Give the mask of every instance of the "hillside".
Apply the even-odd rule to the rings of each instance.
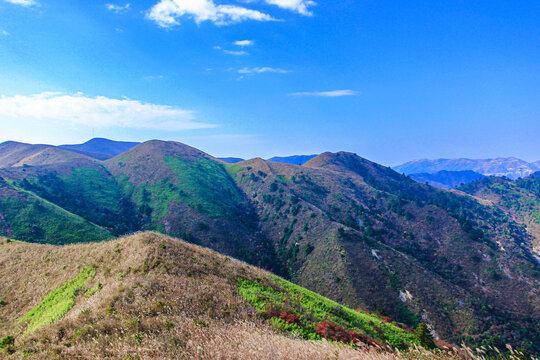
[[[183,238],[197,244],[207,246],[222,252],[281,273],[279,264],[275,262],[275,253],[273,247],[265,237],[261,235],[256,215],[247,195],[239,189],[228,172],[234,170],[234,166],[227,165],[205,153],[181,143],[159,141],[155,140],[144,143],[112,159],[106,161],[105,164],[138,209],[141,216],[141,229],[155,230]]]
[[[274,241],[278,255],[288,266],[293,281],[332,298],[357,307],[382,310],[397,319],[413,325],[420,320],[431,323],[444,339],[488,342],[511,341],[512,334],[508,322],[535,332],[535,319],[527,320],[531,314],[538,314],[538,298],[531,295],[538,287],[538,266],[530,256],[531,249],[516,246],[517,239],[529,239],[524,231],[497,213],[469,198],[438,190],[417,183],[389,169],[348,153],[323,153],[301,167],[264,161],[256,159],[236,164],[243,168],[234,175],[244,192],[253,194],[264,234]],[[515,282],[513,272],[521,273],[524,268],[532,271],[530,281]]]
[[[532,245],[538,260],[540,261],[540,178],[533,176],[525,179],[520,179],[513,181],[503,178],[489,178],[462,186],[458,189],[487,201],[500,209],[517,222],[524,225],[529,233],[533,236],[533,241]]]
[[[98,241],[110,238],[110,233],[104,229],[51,203],[8,182],[0,177],[0,231],[2,235],[23,240],[54,244],[62,244],[86,241]]]
[[[462,171],[471,170],[486,176],[505,176],[511,179],[516,179],[520,177],[526,177],[536,171],[540,170],[538,166],[533,163],[528,163],[520,159],[511,157],[509,158],[483,159],[468,159],[464,158],[456,159],[436,159],[432,160],[424,159],[416,160],[394,167],[397,172],[406,174],[423,173],[433,173],[444,170],[449,171]]]
[[[0,283],[0,335],[4,358],[46,359],[67,358],[92,359],[100,358],[121,359],[267,359],[274,356],[285,359],[395,359],[394,355],[372,352],[368,349],[385,348],[384,340],[401,348],[404,357],[437,358],[432,354],[405,350],[407,346],[418,343],[416,336],[408,329],[386,318],[344,307],[268,273],[212,251],[155,233],[139,233],[131,236],[97,244],[82,244],[58,247],[0,240],[0,276],[5,280]],[[339,336],[354,337],[356,345],[348,346],[319,340],[332,334],[324,328],[330,323],[348,331]]]
[[[449,171],[444,170],[434,173],[418,173],[410,174],[409,177],[418,182],[422,183],[426,183],[432,186],[444,189],[452,189],[464,184],[475,181],[479,179],[484,178],[485,176],[470,170],[462,171]]]
[[[83,164],[80,160],[59,164],[3,169],[0,175],[19,188],[23,188],[33,196],[53,203],[69,214],[108,229],[109,233],[118,235],[139,230],[152,230],[182,238],[267,269],[309,289],[352,307],[378,311],[412,327],[421,322],[429,323],[439,338],[452,342],[504,347],[505,342],[539,352],[538,327],[540,308],[538,290],[540,271],[538,262],[533,255],[534,238],[522,224],[488,202],[460,191],[445,191],[419,183],[390,169],[349,153],[322,153],[302,166],[255,159],[227,164],[197,149],[175,142],[149,141],[102,163],[90,159]],[[81,232],[78,239],[83,242],[89,234]]]

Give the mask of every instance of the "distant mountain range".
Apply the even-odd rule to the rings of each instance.
[[[226,163],[232,164],[237,163],[241,161],[244,161],[245,159],[234,157],[218,157],[218,159]]]
[[[133,142],[115,141],[103,138],[94,138],[82,144],[64,145],[57,146],[58,147],[90,156],[102,160],[108,159],[124,152],[138,145],[138,142]]]
[[[523,178],[528,176],[535,172],[540,170],[540,161],[535,163],[529,163],[523,160],[512,157],[507,158],[483,159],[474,160],[465,158],[453,159],[440,159],[430,160],[426,159],[414,160],[398,166],[393,167],[395,170],[406,175],[421,173],[427,173],[432,174],[443,170],[450,171],[462,171],[471,170],[486,176],[505,176],[511,179]]]
[[[539,285],[540,267],[536,257],[537,233],[526,226],[538,220],[537,203],[532,201],[539,186],[534,178],[524,182],[485,183],[487,194],[505,192],[496,208],[490,194],[484,198],[476,188],[445,191],[415,181],[391,169],[347,152],[321,153],[301,166],[264,160],[259,158],[228,164],[200,150],[181,143],[155,140],[139,144],[105,161],[63,148],[10,142],[0,144],[0,235],[30,242],[61,244],[105,240],[145,229],[175,236],[264,268],[332,299],[352,307],[384,312],[394,319],[415,327],[420,321],[428,323],[441,338],[457,343],[495,345],[499,342],[527,346],[539,350],[540,299],[535,295]],[[167,273],[168,265],[150,259],[142,264],[140,272],[155,269]],[[100,149],[87,147],[80,151]]]
[[[267,159],[267,161],[283,163],[291,164],[296,165],[302,165],[317,156],[317,154],[312,154],[314,155],[296,155],[284,157],[277,157],[277,156]]]
[[[266,161],[282,163],[297,165],[302,165],[313,158],[317,156],[316,154],[312,155],[296,155],[281,157],[276,156],[268,159]],[[241,158],[231,157],[219,157],[218,159],[223,161],[227,163],[237,163],[245,160]]]
[[[450,189],[455,188],[461,185],[481,179],[486,177],[483,175],[478,173],[471,170],[461,171],[449,171],[443,170],[435,173],[420,173],[410,174],[409,177],[416,181],[440,188],[446,189]]]

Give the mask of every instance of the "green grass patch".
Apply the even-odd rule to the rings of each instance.
[[[290,180],[285,177],[287,176],[280,174],[276,174],[278,175],[275,175],[277,181],[281,182],[282,184],[286,184],[290,183]]]
[[[126,155],[122,157],[121,156],[118,160],[118,163],[121,164],[129,160],[131,157],[130,155]]]
[[[82,269],[77,277],[63,284],[56,289],[51,291],[43,300],[42,302],[30,310],[18,323],[27,323],[28,326],[25,333],[31,333],[40,328],[51,324],[59,320],[73,307],[75,297],[83,287],[87,280],[95,278],[95,268],[91,266]]]
[[[116,236],[136,229],[136,220],[135,209],[133,205],[124,194],[122,187],[115,178],[106,173],[104,169],[99,170],[94,168],[75,168],[68,174],[60,175],[50,173],[21,181],[18,185],[55,204],[96,224],[112,230]]]
[[[227,171],[232,178],[236,177],[238,172],[244,169],[242,166],[235,164],[224,164],[224,166]]]
[[[218,162],[205,158],[189,161],[179,157],[167,156],[164,160],[165,164],[174,172],[176,178],[170,178],[150,184],[138,186],[134,191],[133,198],[140,206],[147,204],[152,208],[152,217],[159,220],[167,214],[172,201],[183,203],[212,218],[221,217],[229,217],[238,215],[239,206],[244,200],[243,195],[236,185],[226,167]]]
[[[348,331],[353,331],[383,343],[387,343],[394,348],[405,348],[410,345],[418,342],[414,334],[391,322],[386,321],[375,315],[360,311],[356,311],[299,286],[291,283],[276,276],[270,275],[270,278],[277,286],[264,286],[258,281],[238,278],[240,295],[257,309],[260,315],[268,317],[274,326],[280,329],[298,334],[304,338],[313,340],[322,338],[316,331],[317,327],[324,321],[329,321]],[[285,321],[276,314],[285,312],[299,316],[298,321],[292,322]]]
[[[111,234],[106,230],[62,208],[23,189],[13,185],[5,185],[10,187],[11,196],[7,196],[0,199],[0,212],[3,214],[8,227],[11,231],[11,236],[24,241],[57,244],[61,244],[92,241],[101,241],[111,238]]]

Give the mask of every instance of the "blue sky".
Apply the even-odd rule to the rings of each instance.
[[[178,0],[122,1],[0,0],[0,141],[13,140],[36,143],[79,143],[94,136],[141,141],[154,138],[182,141],[217,156],[262,157],[347,150],[388,166],[419,158],[460,157],[481,158],[515,156],[531,162],[540,158],[540,1],[425,1],[347,0],[325,1],[291,0]]]

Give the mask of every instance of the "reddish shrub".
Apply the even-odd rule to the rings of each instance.
[[[300,319],[299,315],[293,314],[286,311],[283,311],[279,316],[279,318],[288,323],[293,323],[297,325],[300,325]]]
[[[267,306],[264,312],[262,312],[262,316],[267,319],[269,319],[273,317],[280,317],[280,316],[282,312],[281,310],[272,306]]]
[[[330,321],[326,320],[317,325],[315,332],[321,336],[327,339],[336,341],[340,341],[344,343],[348,343],[352,340],[351,338],[351,334],[346,331],[346,330]]]

